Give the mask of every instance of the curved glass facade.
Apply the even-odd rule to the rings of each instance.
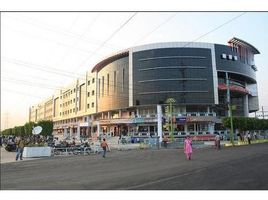
[[[214,99],[211,51],[210,49],[192,48],[162,48],[136,52],[133,53],[133,87],[134,105],[147,105],[163,103],[169,98],[174,98],[178,104],[214,104]]]
[[[128,56],[117,60],[110,63],[101,69],[97,74],[97,92],[96,96],[97,104],[97,112],[99,112],[117,109],[128,107],[129,97],[128,77],[129,69],[129,58]]]

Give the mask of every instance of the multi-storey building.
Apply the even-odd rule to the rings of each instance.
[[[211,134],[217,129],[220,117],[231,115],[226,106],[228,102],[236,107],[232,115],[239,116],[246,116],[258,110],[258,99],[256,75],[257,69],[254,62],[254,55],[261,53],[250,44],[238,38],[234,38],[229,41],[229,45],[191,42],[176,42],[160,43],[138,46],[123,50],[102,60],[93,67],[91,71],[87,72],[84,79],[78,80],[54,96],[53,105],[54,134],[70,137],[85,135],[91,137],[95,133],[105,132],[114,135],[129,133],[136,135],[151,135],[157,133],[157,105],[161,105],[164,111],[167,104],[167,99],[172,98],[174,102],[171,116],[163,112],[163,119],[174,121],[174,127],[175,135],[184,135],[189,134],[194,135]],[[33,113],[31,109],[30,114],[31,121]],[[37,112],[42,115],[42,108]]]
[[[54,111],[53,102],[53,97],[54,96],[50,97],[45,100],[34,106],[31,106],[29,110],[29,121],[33,122],[37,122],[43,120],[53,120],[53,109]]]

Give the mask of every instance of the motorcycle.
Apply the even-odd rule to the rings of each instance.
[[[15,143],[9,143],[5,146],[5,150],[9,152],[15,152],[17,148]]]

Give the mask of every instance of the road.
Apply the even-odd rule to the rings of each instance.
[[[268,143],[236,147],[232,147],[224,148],[219,151],[212,148],[195,150],[191,161],[187,161],[181,149],[143,150],[119,151],[113,151],[108,153],[106,158],[102,158],[101,155],[57,157],[19,162],[1,164],[1,190],[48,190],[108,190],[202,190],[263,190],[268,190]]]

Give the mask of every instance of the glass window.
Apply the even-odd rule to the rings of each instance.
[[[100,98],[100,85],[101,79],[99,77],[98,82],[98,92],[97,94]]]
[[[189,132],[190,131],[194,131],[194,124],[188,124],[187,128]]]
[[[114,71],[114,93],[116,90],[116,81],[117,79],[116,75],[116,71]]]
[[[94,105],[94,102],[92,102],[91,106],[93,109]]]
[[[109,74],[107,74],[107,95],[109,95]]]
[[[90,85],[90,80],[88,80],[88,85]]]
[[[125,69],[123,68],[122,81],[122,93],[124,90],[124,85],[125,73]]]
[[[92,83],[96,82],[95,81],[94,77],[93,79],[92,77]]]
[[[89,93],[88,91],[87,96],[90,97],[90,92]]]
[[[102,76],[102,98],[104,95],[104,76]]]

